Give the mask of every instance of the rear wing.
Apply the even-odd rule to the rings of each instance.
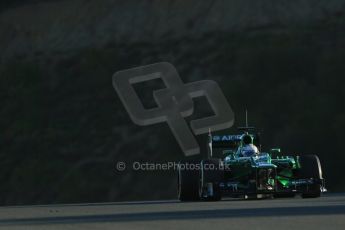
[[[209,144],[211,141],[212,145],[211,143],[212,148],[237,148],[240,144],[243,134],[239,134],[241,135],[214,135],[209,136]],[[250,134],[252,137],[255,145],[260,146],[260,134],[258,133],[254,134]]]
[[[208,147],[208,157],[210,158],[214,157],[213,154],[214,151],[215,155],[221,156],[225,153],[224,152],[225,149],[229,151],[237,149],[241,142],[241,139],[242,135],[216,135],[212,136],[211,132],[209,132]]]
[[[242,135],[215,135],[213,136],[212,137],[212,148],[237,148],[239,145],[240,144]]]

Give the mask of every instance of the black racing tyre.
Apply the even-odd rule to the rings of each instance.
[[[322,179],[322,171],[320,161],[317,155],[303,155],[299,157],[299,163],[301,167],[299,173],[299,177],[302,179],[312,178],[317,180]],[[321,193],[321,185],[319,184],[314,184],[309,186],[308,192],[302,193],[302,198],[315,198],[320,197]]]
[[[187,162],[180,162],[178,168],[178,199],[181,201],[196,201],[200,200],[199,193],[199,189],[200,167],[196,167],[200,164],[199,161],[189,161]]]
[[[213,201],[217,201],[221,200],[221,193],[220,184],[224,179],[224,170],[222,166],[222,161],[219,159],[210,159],[206,160],[202,160],[200,166],[201,166],[200,170],[199,191],[199,196],[202,200]],[[212,182],[212,186],[213,194],[212,196],[209,195],[205,196],[205,192],[207,191],[207,184]]]

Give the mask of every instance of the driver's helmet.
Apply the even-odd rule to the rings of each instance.
[[[245,145],[253,144],[253,140],[251,136],[247,134],[246,134],[242,136],[242,140],[244,146]]]
[[[259,151],[257,147],[253,144],[253,138],[248,134],[244,134],[241,139],[242,139],[242,143],[241,154],[242,156],[247,157],[255,155],[259,153]]]

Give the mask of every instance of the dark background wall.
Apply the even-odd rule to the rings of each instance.
[[[322,162],[329,191],[345,191],[342,168],[345,157],[342,146],[345,124],[344,104],[345,66],[345,1],[256,1],[249,4],[239,0],[223,1],[153,1],[61,0],[57,1],[7,1],[1,3],[0,24],[0,204],[4,205],[156,199],[174,199],[176,180],[174,171],[162,172],[137,172],[129,169],[121,173],[115,171],[115,162],[149,161],[153,162],[178,161],[184,157],[166,123],[143,127],[132,124],[111,83],[111,75],[119,70],[162,61],[167,61],[176,66],[184,82],[206,79],[213,79],[219,83],[236,114],[236,125],[228,132],[236,132],[235,126],[243,124],[245,107],[249,109],[250,123],[262,129],[264,149],[280,146],[284,153],[295,154],[318,153]],[[137,86],[146,106],[153,107],[152,90],[162,87],[160,81]],[[191,119],[208,114],[209,110],[206,100],[200,99],[196,101],[196,114]],[[199,137],[202,147],[205,138]]]

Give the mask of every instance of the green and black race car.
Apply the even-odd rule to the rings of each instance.
[[[212,200],[216,201],[225,196],[232,197],[258,198],[261,197],[292,197],[299,193],[304,198],[315,198],[320,197],[321,193],[326,191],[319,158],[315,155],[285,156],[280,154],[280,149],[272,149],[267,152],[261,152],[260,135],[252,131],[255,129],[248,127],[240,128],[243,134],[235,135],[213,135],[209,134],[209,149],[207,159],[200,161],[192,161],[180,162],[178,173],[178,196],[181,201]]]

